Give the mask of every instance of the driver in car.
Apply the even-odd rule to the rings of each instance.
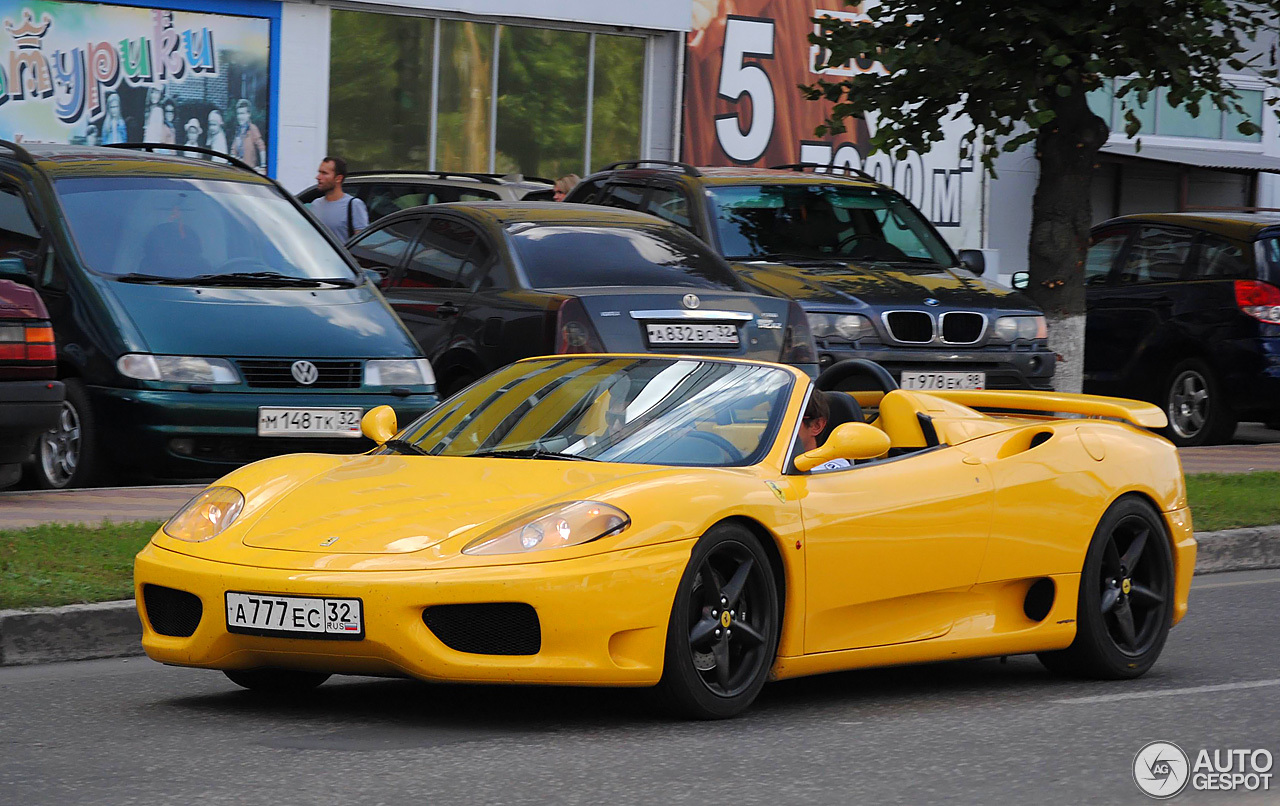
[[[815,450],[819,445],[818,438],[826,428],[830,415],[830,405],[825,391],[814,389],[811,395],[802,418],[799,436],[803,452]],[[813,468],[810,473],[823,472],[853,466],[847,459],[835,458]]]

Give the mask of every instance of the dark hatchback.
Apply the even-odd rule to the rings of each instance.
[[[681,163],[643,162],[618,163],[584,179],[566,200],[647,212],[685,228],[723,255],[737,274],[756,290],[798,301],[809,316],[822,368],[849,358],[870,359],[886,367],[904,388],[1050,388],[1057,355],[1048,348],[1045,320],[1026,296],[982,279],[982,252],[966,251],[957,256],[925,218],[900,194],[863,176],[842,176],[805,170],[772,170],[749,168],[696,168]]]
[[[422,346],[437,373],[442,391],[449,395],[495,369],[524,357],[556,353],[643,352],[747,357],[795,364],[814,374],[816,365],[806,318],[796,304],[750,291],[717,255],[682,229],[639,213],[560,203],[536,202],[474,202],[419,207],[386,217],[347,244],[360,266],[383,276],[383,293]]]
[[[1147,400],[1164,407],[1170,422],[1166,435],[1178,445],[1216,444],[1230,439],[1240,418],[1280,424],[1280,216],[1242,213],[1125,215],[1094,227],[1085,270],[1087,305],[1085,391]]]
[[[40,443],[33,467],[36,485],[47,487],[83,486],[111,465],[163,477],[214,477],[256,458],[296,451],[355,452],[371,446],[359,433],[359,418],[368,409],[387,403],[409,420],[437,403],[429,364],[378,291],[327,232],[282,188],[247,167],[125,149],[5,143],[0,151],[0,264],[7,277],[35,286],[49,310],[57,342],[57,373],[67,390],[61,418]]]
[[[0,280],[0,490],[19,481],[23,462],[31,455],[38,436],[56,425],[61,414],[64,395],[63,383],[56,381],[56,355],[53,332],[46,310],[38,295],[31,288],[6,280]]]

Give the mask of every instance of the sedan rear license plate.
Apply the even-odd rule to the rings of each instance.
[[[252,593],[226,592],[226,623],[229,632],[252,635],[355,640],[364,637],[361,599],[284,596]]]
[[[344,408],[322,407],[303,408],[259,407],[258,412],[258,425],[257,432],[259,436],[310,437],[361,437],[360,421],[364,411],[359,408]]]
[[[985,389],[985,372],[901,372],[900,388],[907,390],[978,390]]]
[[[685,346],[692,345],[735,346],[740,344],[737,326],[732,324],[687,324],[665,323],[645,323],[648,345],[666,345]]]

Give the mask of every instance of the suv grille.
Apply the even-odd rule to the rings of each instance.
[[[933,340],[934,330],[933,318],[930,314],[919,311],[895,311],[885,314],[885,321],[893,338],[899,342],[908,343],[924,344],[929,343]]]
[[[541,643],[540,624],[536,611],[532,606],[522,603],[486,603],[478,604],[440,605],[427,608],[422,617],[425,624],[446,646],[461,652],[492,655],[533,655],[539,652]]]
[[[143,588],[143,595],[147,617],[153,630],[158,634],[175,637],[190,637],[199,625],[202,615],[202,602],[198,597],[190,593],[158,585],[146,584]]]
[[[293,376],[291,370],[294,360],[290,359],[238,359],[237,363],[248,386],[258,388],[348,389],[361,387],[362,381],[362,362],[358,360],[311,360],[318,370],[317,380],[311,385],[300,384]]]
[[[949,312],[942,314],[941,325],[943,341],[949,344],[973,344],[980,340],[986,325],[986,319],[983,314],[970,312]]]

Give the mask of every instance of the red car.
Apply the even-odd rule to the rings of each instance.
[[[64,385],[56,379],[56,350],[49,315],[41,299],[33,289],[9,280],[0,280],[0,490],[18,481],[22,463],[31,456],[38,437],[56,425],[62,413],[65,394]]]

